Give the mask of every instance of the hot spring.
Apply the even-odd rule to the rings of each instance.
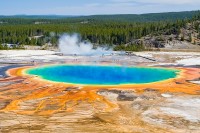
[[[179,70],[173,69],[158,68],[138,67],[134,67],[112,66],[107,66],[85,65],[53,65],[51,66],[46,66],[28,69],[27,69],[25,73],[29,75],[39,76],[40,78],[51,81],[56,82],[61,82],[74,84],[93,85],[114,85],[133,84],[142,84],[156,82],[174,78],[176,77]]]

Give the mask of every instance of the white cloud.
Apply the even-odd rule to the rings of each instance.
[[[167,4],[176,5],[189,4],[193,5],[194,4],[200,4],[200,0],[111,0],[111,2],[118,3],[136,3],[151,4],[149,3],[156,4]]]
[[[173,4],[171,5],[176,4],[180,5],[185,4],[197,4],[198,3],[199,5],[200,1],[198,0],[143,0],[141,1],[147,2],[151,2],[161,4]]]

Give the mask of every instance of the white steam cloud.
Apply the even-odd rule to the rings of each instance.
[[[70,34],[64,34],[64,36],[63,34],[59,40],[59,48],[60,52],[61,52],[65,55],[96,55],[111,54],[112,52],[112,50],[106,50],[106,48],[100,47],[96,47],[98,48],[94,49],[92,44],[89,42],[81,42],[79,38],[78,34],[68,35]]]

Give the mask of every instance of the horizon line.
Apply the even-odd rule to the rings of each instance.
[[[154,12],[140,13],[136,14],[138,13],[134,14],[123,13],[119,14],[121,13],[111,14],[95,14],[81,15],[69,15],[65,14],[67,15],[55,14],[18,14],[8,15],[4,15],[0,14],[0,16],[63,16],[76,17],[85,16],[89,16],[104,15],[102,16],[106,15],[104,16],[109,15],[137,15],[152,14],[167,13],[172,13],[187,12],[199,12],[200,10],[200,9],[198,10],[190,10],[176,11],[161,12]]]

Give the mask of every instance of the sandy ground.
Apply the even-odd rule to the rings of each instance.
[[[37,115],[39,114],[26,115],[22,113],[17,113],[14,111],[1,111],[12,101],[9,101],[9,97],[13,95],[15,96],[31,94],[31,91],[26,91],[26,93],[22,94],[15,87],[16,91],[11,91],[3,89],[6,86],[17,84],[14,80],[7,82],[0,82],[0,133],[29,133],[27,132],[36,133],[106,133],[110,132],[117,133],[177,133],[200,133],[200,87],[198,92],[196,95],[192,95],[181,93],[174,93],[168,92],[162,93],[151,88],[147,88],[143,93],[138,93],[134,91],[134,87],[131,91],[125,90],[109,90],[103,88],[97,92],[97,95],[102,96],[109,101],[118,106],[111,110],[105,112],[105,105],[97,100],[93,103],[86,101],[78,103],[74,109],[67,112],[61,112],[49,115]],[[36,51],[30,50],[28,51],[0,51],[0,68],[13,64],[28,65],[39,65],[55,63],[76,63],[115,64],[125,65],[148,66],[175,66],[200,68],[200,53],[196,52],[139,52],[129,56],[125,55],[121,56],[120,55],[110,56],[94,56],[90,57],[78,56],[58,56],[54,51]],[[35,107],[35,103],[43,99],[36,99],[27,101],[21,103],[18,112],[25,110],[29,110]],[[197,79],[192,83],[199,84],[199,80]],[[0,77],[3,80],[3,73]],[[5,71],[5,69],[0,69],[0,71]],[[73,103],[67,103],[70,105]]]

